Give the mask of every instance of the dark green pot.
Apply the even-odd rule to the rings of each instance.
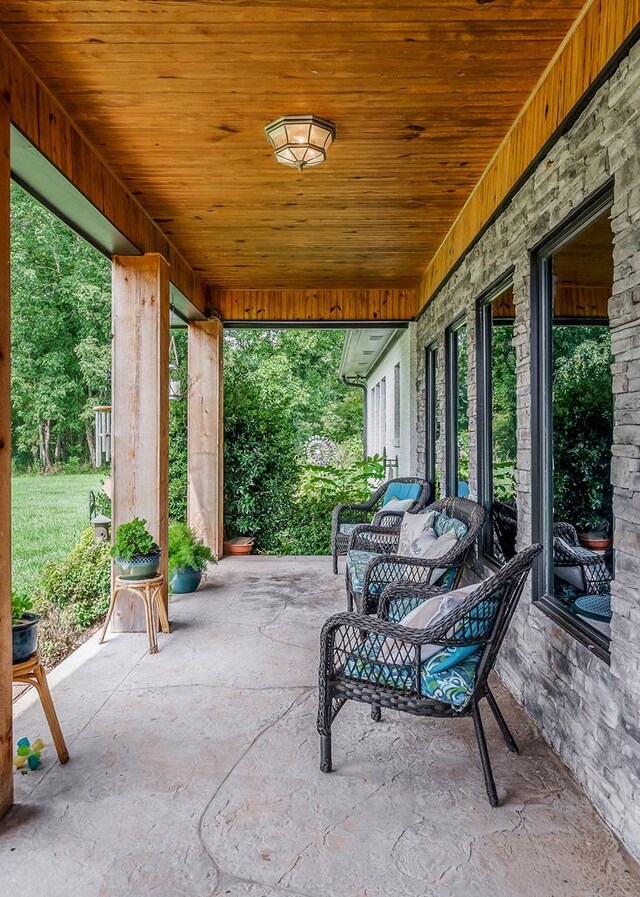
[[[13,664],[21,663],[27,660],[34,655],[37,649],[37,628],[41,618],[37,613],[25,612],[20,623],[14,623],[12,627],[12,660]]]
[[[188,568],[178,568],[172,578],[170,584],[171,592],[175,594],[186,594],[196,591],[202,579],[202,571],[187,567]]]
[[[129,561],[119,558],[114,559],[120,578],[128,580],[137,580],[150,579],[157,575],[160,563],[161,556],[159,552],[143,556],[139,556]]]

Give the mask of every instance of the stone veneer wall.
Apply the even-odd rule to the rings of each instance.
[[[612,590],[611,665],[604,663],[532,605],[530,586],[522,598],[499,662],[499,674],[582,785],[597,809],[638,858],[640,854],[640,44],[636,44],[569,130],[556,143],[502,213],[472,249],[417,322],[417,395],[424,396],[424,347],[439,341],[438,402],[442,434],[437,452],[440,474],[444,483],[444,329],[461,314],[466,314],[469,343],[470,466],[472,497],[477,496],[476,379],[476,298],[513,265],[516,314],[514,339],[517,356],[518,428],[517,492],[520,546],[531,541],[530,250],[573,210],[613,175],[615,196],[612,211],[614,243],[614,286],[609,308],[614,358],[615,423],[612,468],[614,496],[616,567]],[[418,401],[417,470],[424,471],[424,401]]]

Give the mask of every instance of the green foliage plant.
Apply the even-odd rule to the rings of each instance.
[[[15,625],[20,623],[23,619],[25,614],[33,609],[33,601],[31,597],[25,593],[21,592],[11,592],[11,604],[12,624]]]
[[[211,551],[196,535],[194,531],[185,524],[180,522],[174,522],[169,525],[168,543],[169,580],[177,572],[187,569],[204,573],[207,563],[214,563],[218,561]]]
[[[120,525],[116,532],[114,544],[111,550],[111,555],[115,558],[127,561],[131,561],[139,557],[143,557],[158,553],[161,550],[146,527],[146,520],[134,516],[131,521]]]

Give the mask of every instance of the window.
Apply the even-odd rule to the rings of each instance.
[[[446,334],[446,495],[466,497],[469,493],[469,449],[467,375],[468,360],[467,345],[467,329],[463,318],[447,328]]]
[[[400,372],[400,363],[397,363],[394,368],[394,445],[399,448],[401,435],[401,423]]]
[[[425,477],[431,486],[433,499],[439,498],[440,492],[440,486],[437,465],[437,446],[439,438],[437,406],[437,375],[438,353],[437,342],[426,348],[425,353]]]
[[[386,410],[386,378],[382,378],[380,382],[380,419],[379,442],[381,454],[386,456],[386,431],[387,427]]]
[[[543,557],[537,571],[534,594],[539,607],[602,658],[608,659],[610,596],[613,561],[609,538],[612,520],[611,452],[613,417],[611,341],[607,307],[613,284],[613,242],[610,217],[612,188],[605,189],[558,230],[533,254],[534,285],[532,330],[534,467],[533,472],[534,539],[543,543]]]
[[[478,300],[478,440],[479,455],[478,484],[480,500],[487,512],[487,521],[481,542],[482,554],[501,564],[515,555],[517,524],[515,477],[517,447],[516,358],[513,342],[515,309],[513,303],[512,272],[510,271],[489,288]]]

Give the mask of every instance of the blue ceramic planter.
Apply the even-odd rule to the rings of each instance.
[[[121,558],[115,558],[115,562],[120,578],[128,580],[135,580],[150,579],[157,575],[161,556],[159,552],[151,554],[137,557],[129,561]]]
[[[37,627],[41,617],[36,613],[26,612],[19,623],[14,623],[12,629],[12,660],[13,664],[21,663],[27,660],[35,654],[37,647]]]
[[[202,579],[202,572],[191,568],[178,568],[171,580],[170,585],[171,591],[175,594],[184,594],[196,591]]]

